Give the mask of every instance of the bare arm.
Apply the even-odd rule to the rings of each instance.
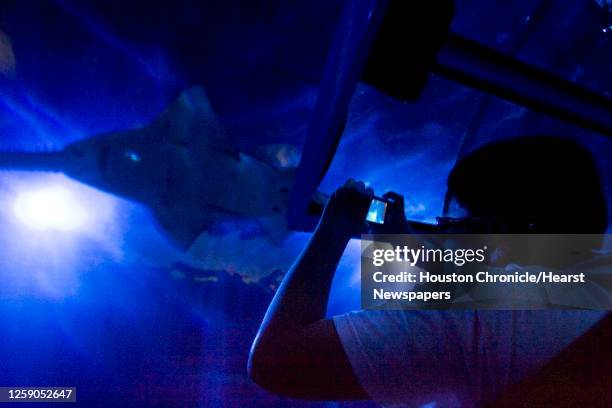
[[[367,397],[352,370],[332,321],[325,317],[331,283],[341,256],[351,236],[362,231],[364,221],[372,196],[372,190],[366,190],[363,184],[350,181],[332,195],[319,224],[306,248],[285,277],[270,305],[252,347],[249,360],[249,374],[256,383],[274,393],[294,397],[312,399],[362,399]]]

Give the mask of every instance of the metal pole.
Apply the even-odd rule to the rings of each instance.
[[[525,63],[455,34],[451,34],[439,53],[434,73],[464,85],[528,108],[551,116],[574,125],[612,137],[612,99]]]

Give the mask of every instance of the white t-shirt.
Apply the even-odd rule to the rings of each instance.
[[[333,317],[334,323],[343,346],[358,380],[371,399],[385,406],[410,407],[476,407],[490,401],[510,385],[524,378],[544,365],[602,318],[607,311],[535,310],[525,311],[499,310],[449,310],[398,311],[394,310],[369,311],[365,310]]]
[[[605,311],[561,311],[553,310],[531,311],[394,311],[360,311],[334,317],[334,323],[346,353],[358,380],[371,399],[385,406],[410,407],[476,407],[488,401],[514,383],[541,367],[604,316]]]

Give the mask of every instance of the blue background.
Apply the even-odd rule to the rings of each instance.
[[[144,207],[77,184],[59,175],[0,171],[0,385],[39,386],[77,386],[79,406],[278,406],[335,406],[343,404],[298,402],[270,396],[253,385],[245,374],[248,349],[277,280],[256,281],[234,268],[216,268],[213,262],[199,262],[173,248],[157,230]],[[0,150],[48,151],[93,134],[141,126],[154,119],[182,90],[193,84],[204,84],[234,146],[247,153],[259,146],[282,143],[301,148],[343,1],[131,1],[51,1],[29,2],[9,0],[0,5],[0,28],[11,39],[16,60],[15,76],[0,78]],[[577,137],[596,153],[610,200],[612,142],[604,138],[432,76],[418,104],[403,104],[361,83],[352,101],[347,128],[330,169],[319,188],[329,192],[350,177],[365,180],[380,194],[391,189],[406,196],[408,217],[431,222],[441,211],[446,178],[459,153],[461,140],[474,118],[483,113],[469,150],[494,139],[533,133],[546,133]],[[612,91],[611,38],[602,31],[603,11],[594,0],[546,1],[515,0],[511,1],[459,0],[452,30],[607,95]],[[102,209],[93,227],[85,233],[30,230],[15,219],[11,207],[16,193],[26,187],[54,183],[64,185]],[[352,241],[336,277],[328,313],[341,313],[358,307],[358,244]],[[297,252],[309,234],[295,233],[290,242]],[[532,11],[544,5],[545,12],[533,22]]]

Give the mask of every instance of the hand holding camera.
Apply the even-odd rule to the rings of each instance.
[[[323,228],[327,227],[344,236],[353,237],[363,233],[384,234],[398,234],[410,232],[404,211],[404,197],[394,192],[387,192],[382,197],[375,197],[372,188],[366,188],[365,183],[349,179],[346,183],[332,194],[324,210],[321,222]]]

